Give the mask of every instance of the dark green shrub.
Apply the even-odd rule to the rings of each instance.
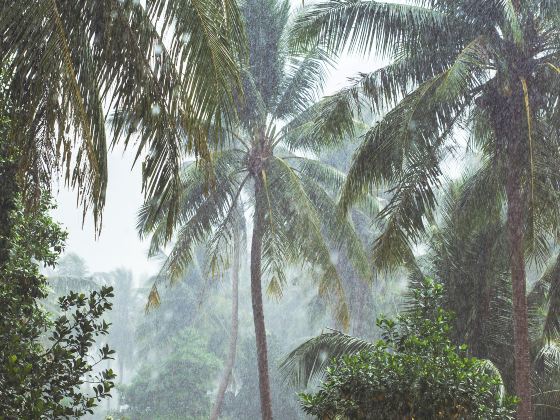
[[[426,280],[423,285],[415,290],[414,303],[410,309],[395,321],[383,318],[376,321],[383,332],[381,340],[375,344],[373,350],[334,360],[327,372],[326,379],[317,394],[300,394],[304,411],[323,419],[513,419],[516,399],[504,394],[501,378],[495,373],[487,362],[466,356],[466,346],[457,347],[450,341],[449,334],[450,313],[440,308],[442,286]]]

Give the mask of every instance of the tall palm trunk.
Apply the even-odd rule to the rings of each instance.
[[[515,163],[514,156],[508,156],[506,192],[508,202],[507,215],[507,227],[510,246],[510,265],[512,284],[513,317],[514,333],[514,349],[516,394],[521,400],[518,409],[518,420],[528,420],[532,419],[530,373],[531,367],[530,362],[526,289],[526,280],[524,254],[524,236],[523,227],[524,223],[523,212],[523,204],[521,192],[521,179],[519,167]]]
[[[251,290],[253,317],[254,321],[257,353],[260,396],[262,420],[272,420],[272,408],[269,378],[268,365],[267,345],[262,294],[261,273],[262,244],[264,232],[264,214],[265,208],[262,199],[262,194],[264,186],[263,180],[260,174],[254,176],[255,182],[255,204],[251,250],[251,265],[250,269],[251,273]]]
[[[238,335],[238,292],[240,261],[240,248],[241,244],[239,230],[236,228],[233,235],[234,244],[231,276],[232,286],[232,303],[231,326],[230,339],[228,353],[224,370],[219,387],[215,403],[211,413],[210,420],[217,420],[220,414],[225,394],[232,375],[232,372],[235,361]]]
[[[525,150],[527,127],[523,117],[524,113],[523,97],[519,94],[507,97],[497,96],[493,102],[491,111],[494,128],[498,143],[504,152],[506,167],[507,228],[510,251],[510,266],[512,285],[512,296],[514,339],[515,382],[515,392],[520,401],[517,412],[517,419],[522,420],[531,420],[533,416],[532,411],[530,373],[531,369],[526,292],[526,282],[524,244],[524,208],[526,208],[525,197],[522,193],[523,163],[526,158]]]

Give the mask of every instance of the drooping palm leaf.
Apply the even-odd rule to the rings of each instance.
[[[318,336],[308,340],[289,353],[280,364],[279,369],[286,380],[296,386],[306,387],[313,381],[322,377],[332,359],[358,353],[361,351],[373,350],[374,345],[367,341],[334,330],[331,332],[323,333]]]
[[[296,19],[291,42],[296,49],[316,44],[322,44],[329,50],[341,52],[348,48],[352,51],[368,53],[374,48],[382,55],[392,55],[395,45],[421,41],[415,46],[428,50],[436,47],[447,37],[453,37],[453,25],[461,25],[460,21],[452,21],[448,15],[435,10],[417,5],[372,1],[346,0],[334,0],[308,6]]]
[[[145,8],[136,2],[111,0],[74,2],[62,2],[58,0],[34,0],[22,2],[3,2],[0,16],[1,52],[0,60],[10,78],[10,89],[14,108],[11,140],[25,148],[25,155],[33,157],[22,162],[22,171],[33,169],[39,181],[49,180],[53,169],[62,167],[68,183],[76,187],[85,207],[92,205],[96,219],[103,207],[106,184],[106,163],[105,114],[110,109],[125,112],[127,117],[113,120],[113,140],[129,144],[133,133],[140,129],[136,158],[147,155],[144,167],[144,188],[147,195],[162,194],[176,205],[179,186],[178,173],[182,156],[187,146],[201,154],[206,154],[211,123],[228,119],[233,99],[230,89],[239,84],[238,62],[243,55],[245,40],[238,9],[234,1],[217,3],[212,1],[182,2],[174,0],[148,0]],[[165,40],[170,40],[170,49],[166,48]]]
[[[292,57],[289,61],[289,68],[287,77],[285,78],[277,104],[273,113],[276,118],[281,119],[297,116],[306,110],[310,103],[315,103],[317,94],[322,87],[325,81],[327,71],[332,64],[332,61],[326,53],[320,49],[315,49],[301,57]]]

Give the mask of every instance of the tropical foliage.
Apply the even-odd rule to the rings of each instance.
[[[58,316],[51,319],[40,302],[47,296],[47,280],[39,271],[39,263],[54,266],[62,248],[65,234],[48,214],[51,207],[49,200],[44,199],[33,214],[24,214],[21,200],[16,196],[16,207],[10,216],[10,236],[6,242],[10,257],[0,265],[0,305],[2,312],[0,323],[0,408],[0,418],[34,418],[38,419],[78,417],[93,412],[93,408],[110,395],[115,375],[110,369],[94,372],[94,365],[110,359],[115,352],[107,346],[101,346],[96,356],[92,356],[91,350],[100,338],[108,334],[108,325],[102,318],[111,307],[112,289],[106,288],[86,294],[72,292],[58,299]]]
[[[465,356],[466,346],[456,347],[449,338],[449,328],[450,314],[440,308],[443,287],[426,280],[421,288],[416,289],[412,309],[406,314],[394,320],[379,318],[378,325],[382,330],[383,339],[374,344],[370,343],[359,345],[359,341],[346,336],[347,351],[360,349],[357,353],[340,357],[334,360],[327,369],[326,379],[316,394],[301,394],[304,411],[321,418],[362,419],[395,418],[411,419],[415,418],[438,419],[460,418],[471,419],[512,419],[516,400],[504,394],[501,378],[482,361]]]
[[[462,207],[465,191],[471,187],[473,181],[468,178],[464,182],[451,184],[443,199],[438,227],[433,226],[429,243],[430,250],[419,262],[423,272],[435,277],[443,284],[446,291],[443,300],[443,306],[457,314],[453,322],[453,341],[467,343],[473,356],[490,360],[499,369],[508,388],[514,389],[513,362],[509,356],[513,345],[513,338],[511,290],[511,281],[507,273],[509,255],[503,214],[496,214],[495,218],[473,223],[469,221]],[[533,399],[535,418],[550,418],[559,407],[556,379],[560,370],[558,363],[558,331],[556,327],[559,317],[556,295],[557,281],[557,256],[555,252],[546,264],[531,265],[529,273],[534,279],[529,287],[528,300],[532,379],[534,386]]]
[[[222,327],[217,320],[227,319],[228,312],[218,310],[208,311],[205,307],[225,306],[227,301],[218,299],[216,284],[207,289],[208,284],[195,265],[184,273],[183,279],[172,289],[162,289],[162,297],[166,304],[159,309],[146,313],[142,310],[149,287],[143,287],[139,290],[131,290],[121,298],[129,300],[133,315],[128,324],[132,336],[127,343],[135,351],[124,356],[130,368],[125,384],[120,387],[122,394],[121,404],[122,414],[125,418],[152,419],[208,418],[211,408],[212,395],[223,354],[222,341],[224,335]],[[150,286],[154,280],[150,278],[147,282]]]
[[[557,168],[560,157],[560,5],[550,0],[317,0],[292,14],[289,0],[14,0],[0,3],[0,418],[63,418],[87,415],[146,419],[291,418],[514,418],[522,420],[556,418],[560,409],[560,181]],[[98,235],[108,192],[108,152],[111,148],[132,149],[135,165],[141,162],[144,203],[137,216],[139,239],[148,239],[149,256],[162,262],[158,275],[98,266],[70,252],[58,261],[67,234],[49,216],[55,180],[75,189],[83,220],[91,210]],[[341,80],[329,72],[355,53],[380,66],[347,81],[346,87],[321,99],[322,90]]]
[[[240,85],[238,62],[245,53],[245,40],[242,22],[236,2],[158,0],[136,1],[97,0],[74,2],[54,0],[34,0],[19,2],[3,1],[0,11],[0,60],[11,102],[10,117],[12,125],[7,139],[23,152],[18,165],[20,174],[30,192],[25,198],[33,198],[32,190],[48,187],[53,171],[61,171],[68,183],[75,187],[85,207],[92,207],[96,219],[103,209],[107,180],[107,151],[110,145],[105,127],[112,113],[112,144],[121,141],[126,145],[135,142],[136,160],[143,158],[144,189],[149,197],[156,193],[168,197],[171,202],[178,197],[179,167],[184,152],[189,149],[204,156],[211,141],[209,134],[220,122],[230,120],[233,98],[232,87]]]
[[[173,350],[168,354],[163,354],[150,363],[145,363],[137,373],[133,382],[124,389],[124,400],[129,407],[126,414],[134,419],[145,420],[164,419],[168,420],[189,418],[190,419],[206,419],[212,405],[207,391],[211,386],[211,381],[218,371],[218,361],[217,356],[209,352],[203,339],[197,332],[190,329],[186,329],[170,338],[169,345]]]
[[[292,42],[295,48],[323,46],[333,52],[351,50],[363,53],[376,53],[389,60],[389,64],[371,73],[360,75],[353,85],[319,104],[315,125],[336,135],[352,130],[352,119],[357,109],[366,104],[382,117],[364,137],[362,146],[356,154],[341,199],[342,208],[346,209],[372,186],[390,185],[391,199],[380,215],[385,227],[375,244],[374,259],[380,268],[411,263],[411,247],[421,241],[433,216],[437,201],[436,190],[443,178],[442,163],[451,150],[459,148],[459,130],[466,130],[471,145],[483,153],[484,165],[476,176],[479,186],[485,190],[484,205],[469,214],[482,218],[507,203],[507,235],[510,248],[515,339],[516,392],[520,397],[519,416],[524,419],[531,417],[529,344],[526,296],[525,255],[541,259],[547,255],[549,240],[559,226],[557,209],[558,179],[550,169],[558,157],[557,137],[558,55],[558,8],[555,2],[529,1],[499,1],[437,0],[388,3],[374,1],[334,0],[311,5],[296,19]]]

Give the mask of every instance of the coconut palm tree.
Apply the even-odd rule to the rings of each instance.
[[[355,156],[341,200],[344,209],[371,186],[391,185],[392,198],[380,215],[385,223],[385,230],[376,241],[375,260],[382,267],[395,266],[411,259],[411,245],[418,242],[425,231],[437,201],[434,189],[440,184],[442,176],[441,163],[447,152],[455,146],[460,130],[466,130],[473,145],[483,151],[488,162],[485,174],[494,180],[495,198],[507,203],[507,232],[510,254],[514,316],[516,393],[521,400],[518,413],[520,419],[531,418],[531,400],[529,344],[526,297],[525,251],[543,252],[544,234],[557,231],[559,225],[557,208],[558,176],[550,170],[558,159],[558,88],[560,79],[559,6],[557,2],[529,0],[492,0],[483,2],[468,0],[413,0],[396,3],[375,1],[333,0],[314,4],[305,9],[295,22],[292,43],[295,49],[323,46],[334,52],[349,50],[370,54],[377,53],[390,63],[372,73],[360,75],[354,84],[318,105],[316,124],[309,124],[318,130],[333,127],[333,121],[338,121],[336,131],[352,131],[351,119],[360,105],[367,105],[383,116],[364,137],[362,146]]]
[[[174,239],[173,249],[163,267],[160,280],[177,278],[193,259],[193,248],[200,243],[207,244],[209,264],[213,272],[219,271],[230,258],[233,223],[241,199],[252,209],[252,232],[250,252],[251,291],[257,353],[262,419],[272,419],[268,366],[267,344],[261,283],[266,282],[268,294],[279,297],[286,282],[285,267],[291,264],[302,263],[312,269],[311,277],[317,281],[320,294],[333,302],[337,319],[345,326],[348,322],[348,311],[341,282],[329,250],[329,244],[336,243],[344,247],[358,273],[365,279],[371,279],[371,271],[361,242],[353,227],[351,220],[339,217],[332,191],[339,191],[345,178],[339,171],[308,156],[331,141],[332,137],[308,137],[298,118],[313,102],[315,89],[321,85],[328,60],[319,48],[300,56],[288,57],[284,40],[288,25],[288,2],[249,0],[242,8],[245,17],[249,44],[249,64],[243,70],[244,99],[238,103],[239,124],[228,134],[235,139],[224,145],[223,149],[214,153],[209,162],[187,162],[183,170],[181,202],[174,235],[165,228],[169,207],[164,196],[148,201],[140,213],[138,230],[144,235],[151,234],[151,249],[154,253],[169,240]],[[156,282],[151,293],[151,304],[159,301]],[[363,200],[363,207],[368,208],[368,200]]]
[[[158,192],[177,198],[178,175],[181,158],[185,150],[206,154],[209,127],[219,121],[228,121],[232,107],[232,89],[240,83],[238,63],[246,48],[241,18],[235,1],[121,0],[85,0],[81,1],[49,0],[15,1],[0,2],[0,62],[10,102],[10,132],[3,142],[10,142],[19,152],[19,176],[24,182],[23,188],[28,198],[34,197],[30,188],[49,187],[53,169],[63,173],[67,182],[76,188],[85,208],[92,206],[96,221],[103,207],[107,178],[107,142],[106,128],[108,111],[116,114],[112,121],[112,145],[121,140],[126,146],[135,141],[136,159],[145,158],[143,166],[144,188],[148,196]],[[186,132],[189,142],[183,141]]]
[[[439,218],[439,227],[432,229],[429,242],[431,250],[419,265],[423,267],[424,272],[438,279],[445,287],[444,306],[457,314],[454,324],[455,342],[465,342],[474,356],[490,360],[499,369],[506,384],[512,389],[514,384],[513,365],[510,355],[513,349],[512,320],[511,279],[508,274],[509,252],[505,213],[498,208],[485,214],[489,216],[485,221],[471,216],[477,212],[470,206],[477,206],[484,194],[480,191],[475,195],[479,197],[475,203],[472,189],[476,187],[476,178],[467,178],[466,182],[451,185],[444,196]],[[543,419],[553,417],[560,407],[557,379],[560,367],[558,363],[560,308],[558,298],[558,287],[560,283],[558,251],[556,246],[548,262],[541,264],[531,264],[529,273],[533,279],[528,296],[529,331],[534,413],[535,417]]]

